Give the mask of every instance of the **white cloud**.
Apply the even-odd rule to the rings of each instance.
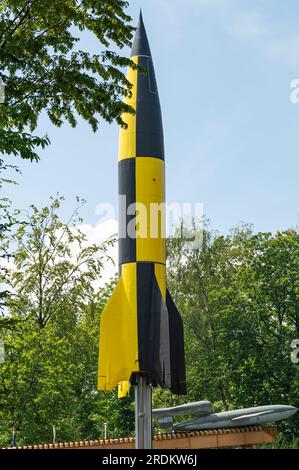
[[[206,21],[203,12],[210,15],[215,21],[215,29],[222,28],[225,32],[238,40],[249,41],[263,53],[267,59],[276,60],[292,68],[299,68],[299,34],[292,34],[289,29],[286,30],[282,22],[278,20],[273,21],[265,8],[263,13],[261,7],[249,8],[242,8],[242,2],[234,0],[183,0],[143,0],[144,4],[145,10],[154,10],[160,28],[161,20],[174,27],[167,32],[167,37],[171,38],[172,41],[175,36],[178,41],[184,33],[186,20],[193,22],[195,21],[194,17],[198,16],[198,26],[200,29],[201,21]]]
[[[243,39],[253,38],[260,37],[264,35],[268,32],[268,28],[265,23],[263,16],[259,13],[255,11],[248,11],[244,12],[238,12],[233,15],[234,19],[231,25],[227,28],[229,32],[233,35]]]
[[[225,8],[230,5],[232,0],[184,0],[182,3],[182,0],[144,0],[148,10],[153,9],[155,12],[160,25],[161,19],[169,25],[176,26],[182,23],[182,19],[188,18],[195,13],[210,8],[215,12],[215,9]],[[174,34],[174,31],[169,31],[168,34]]]
[[[182,14],[183,10],[185,12],[187,7],[198,7],[196,8],[205,7],[213,7],[226,4],[231,0],[184,0],[183,5],[181,0],[154,0],[154,2],[159,8],[177,10],[178,16]],[[148,3],[152,4],[153,0],[148,0]]]
[[[94,226],[88,224],[84,224],[77,227],[79,229],[87,236],[86,245],[97,244],[101,244],[112,237],[118,233],[118,222],[114,219],[110,219],[106,221],[99,223]],[[103,270],[101,274],[102,276],[94,285],[95,289],[103,286],[115,275],[118,270],[118,247],[116,242],[115,245],[109,248],[107,253],[109,257],[111,257],[113,261],[107,261]]]
[[[283,39],[279,39],[272,41],[268,48],[268,53],[271,58],[278,59],[282,61],[286,64],[293,68],[297,68],[298,70],[299,64],[299,35],[295,35],[288,38]]]
[[[227,32],[238,39],[250,41],[262,51],[266,56],[272,60],[278,60],[288,66],[294,68],[299,68],[299,34],[292,35],[278,24],[271,24],[269,20],[258,11],[250,10],[242,12],[232,9],[231,13],[232,21],[226,28]]]
[[[90,244],[94,243],[98,244],[102,243],[114,235],[118,233],[118,222],[114,219],[110,219],[103,222],[97,224],[93,226],[89,224],[84,224],[77,227],[87,236],[88,241]]]
[[[82,244],[85,247],[94,244],[99,245],[114,236],[118,233],[118,222],[114,219],[110,219],[106,221],[99,223],[94,226],[88,224],[84,224],[74,227],[74,232],[78,229],[86,235],[86,242]],[[116,242],[114,245],[108,248],[107,254],[112,260],[107,260],[102,271],[101,271],[99,279],[92,284],[95,290],[102,287],[114,277],[118,271],[118,245]],[[77,243],[73,243],[70,247],[71,251],[71,255],[70,259],[74,260],[79,253],[80,249]],[[12,259],[9,260],[3,259],[2,262],[3,267],[7,268],[12,271],[16,269],[15,265]],[[3,283],[0,284],[2,289],[9,288]],[[58,237],[63,234],[58,230],[57,235]],[[85,269],[85,266],[80,269]]]

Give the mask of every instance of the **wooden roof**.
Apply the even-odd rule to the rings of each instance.
[[[264,427],[257,426],[251,427],[232,428],[211,430],[204,430],[189,432],[179,432],[167,434],[158,434],[153,437],[153,449],[198,449],[228,447],[251,447],[259,444],[272,443],[277,435],[277,431],[276,427]],[[124,438],[79,441],[59,442],[54,444],[50,443],[34,445],[28,445],[18,446],[10,449],[90,449],[135,449],[135,438],[128,437]]]

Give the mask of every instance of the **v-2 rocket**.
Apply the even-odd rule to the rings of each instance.
[[[135,115],[127,114],[122,117],[128,127],[120,130],[118,165],[119,194],[126,202],[120,206],[119,221],[119,279],[115,289],[101,316],[100,331],[98,390],[111,390],[119,384],[119,396],[124,396],[137,373],[145,376],[149,384],[171,390],[174,394],[186,394],[186,387],[183,326],[180,315],[168,290],[166,284],[165,211],[158,211],[158,222],[153,220],[151,208],[165,203],[165,173],[163,129],[159,97],[151,53],[141,12],[130,59],[139,66],[136,70],[129,68],[127,80],[132,84],[132,94],[124,100],[136,110]],[[146,215],[138,207],[144,207]],[[153,222],[157,225],[153,230]]]

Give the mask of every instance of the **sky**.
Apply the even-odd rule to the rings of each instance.
[[[298,144],[299,116],[299,105],[291,102],[291,82],[299,77],[299,2],[295,0],[180,0],[131,0],[127,12],[136,26],[141,7],[152,52],[158,85],[163,117],[166,154],[166,193],[168,202],[191,203],[203,203],[205,215],[210,219],[213,228],[225,233],[242,222],[253,224],[255,231],[274,231],[299,226],[298,180],[299,172]],[[75,205],[75,195],[83,197],[88,201],[80,211],[91,240],[99,240],[117,229],[116,221],[108,215],[107,221],[95,210],[100,203],[117,204],[117,170],[118,126],[103,123],[95,135],[82,119],[74,130],[67,124],[57,129],[42,115],[37,132],[41,135],[48,134],[52,144],[40,153],[41,160],[38,164],[18,161],[23,174],[17,177],[19,185],[8,189],[8,194],[16,207],[26,209],[31,203],[41,206],[47,204],[50,196],[58,192],[67,197],[61,215],[67,220]],[[96,38],[82,36],[82,47],[94,52],[100,48]],[[120,52],[126,56],[131,55],[128,47]]]

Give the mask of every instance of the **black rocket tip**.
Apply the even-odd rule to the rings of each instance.
[[[139,22],[138,23],[136,31],[132,50],[131,57],[138,56],[150,56],[151,58],[151,53],[147,36],[144,24],[142,15],[142,11],[140,10]]]

